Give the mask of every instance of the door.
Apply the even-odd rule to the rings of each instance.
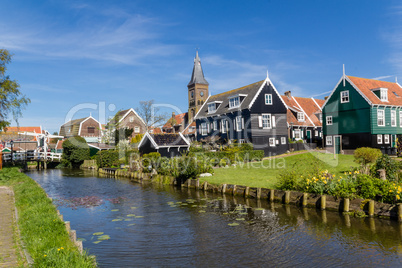
[[[335,154],[339,154],[341,150],[341,136],[334,136],[334,146]]]
[[[308,143],[311,143],[311,130],[307,130],[306,132],[307,140]]]

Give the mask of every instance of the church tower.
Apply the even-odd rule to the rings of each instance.
[[[203,71],[201,66],[201,62],[197,50],[196,55],[194,61],[194,65],[192,74],[191,79],[188,85],[187,84],[188,90],[188,94],[189,106],[188,115],[189,123],[191,123],[198,111],[204,103],[208,97],[209,93],[209,84],[204,77]]]

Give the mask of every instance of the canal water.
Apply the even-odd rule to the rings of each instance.
[[[90,171],[49,170],[28,172],[28,175],[38,182],[55,201],[65,220],[71,222],[71,228],[77,230],[77,237],[83,240],[83,246],[91,254],[95,255],[100,267],[221,267],[225,266],[242,267],[339,267],[402,267],[402,225],[388,220],[349,217],[333,212],[306,209],[267,202],[209,193],[186,189],[181,190],[170,186],[134,183],[126,179],[100,178]]]

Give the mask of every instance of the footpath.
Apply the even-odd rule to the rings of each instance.
[[[13,191],[8,187],[0,186],[0,267],[18,267],[18,258],[16,238],[14,237],[15,233],[15,228],[17,228],[16,220],[15,207],[13,195]]]

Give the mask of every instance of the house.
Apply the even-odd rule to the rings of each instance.
[[[131,138],[135,137],[138,134],[143,134],[148,130],[144,121],[136,112],[133,108],[131,108],[126,110],[120,111],[118,112],[115,117],[117,121],[116,126],[116,128],[120,129],[121,128],[133,129],[133,133],[131,134]]]
[[[187,117],[188,113],[180,113],[182,114],[175,115],[175,112],[172,112],[172,116],[166,123],[162,128],[162,131],[165,133],[178,133],[183,131],[187,125],[188,120]]]
[[[98,143],[102,135],[102,128],[100,122],[98,121],[90,115],[89,117],[79,119],[71,120],[64,124],[60,128],[59,135],[67,138],[75,136],[80,136],[84,138],[88,143],[93,142]]]
[[[196,115],[197,140],[202,142],[211,141],[221,143],[225,143],[231,141],[236,141],[240,143],[252,143],[255,150],[264,150],[265,155],[273,155],[285,153],[288,149],[287,108],[288,107],[267,75],[266,79],[246,86],[209,97]]]
[[[167,134],[166,133],[162,134],[151,134],[147,132],[139,143],[138,148],[141,155],[146,154],[153,152],[159,152],[162,157],[170,157],[181,156],[185,152],[189,150],[190,144],[186,139],[181,133]]]
[[[331,148],[336,148],[337,151],[345,149],[355,149],[361,147],[368,147],[379,148],[386,154],[396,153],[396,143],[397,135],[402,134],[402,87],[397,83],[376,80],[343,75],[324,104],[322,109],[324,118],[323,127],[325,146]]]
[[[302,140],[308,143],[314,143],[321,148],[322,144],[322,113],[321,108],[325,101],[320,99],[297,97],[291,95],[291,91],[287,91],[281,96],[287,106],[287,112],[288,134],[289,138],[293,141],[297,141]]]
[[[31,141],[35,141],[37,140],[35,136],[20,134],[19,133],[27,132],[30,133],[36,133],[38,134],[43,133],[42,127],[40,126],[9,126],[11,127],[6,127],[3,132],[0,133],[0,140],[5,141],[18,140]]]

